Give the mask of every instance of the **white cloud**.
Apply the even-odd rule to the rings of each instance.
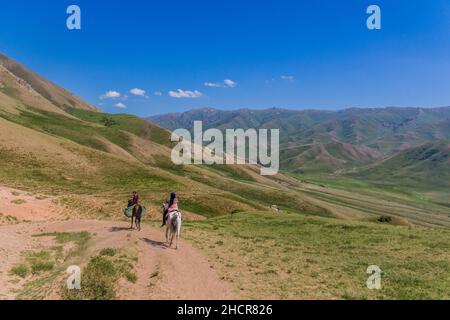
[[[116,104],[115,103],[115,107],[123,109],[125,109],[128,107],[126,105],[121,102],[120,102]]]
[[[169,91],[169,96],[175,98],[199,98],[203,96],[204,95],[200,92],[196,90],[195,91],[183,90],[179,89],[176,91]]]
[[[224,80],[225,87],[226,86],[230,88],[232,88],[236,87],[237,83],[235,81],[228,79]]]
[[[206,82],[203,84],[207,87],[223,87],[223,83],[216,83]]]
[[[157,96],[161,96],[164,94],[160,91],[156,91],[155,93],[154,91],[154,95]]]
[[[280,78],[283,80],[292,82],[295,81],[295,77],[290,75],[282,75]]]
[[[130,93],[137,96],[140,96],[144,97],[146,93],[146,91],[138,88],[135,88],[130,90]]]
[[[108,91],[104,94],[100,96],[100,99],[113,99],[118,98],[122,95],[120,93],[116,91],[111,90],[109,91]]]
[[[226,79],[222,82],[216,83],[210,82],[206,82],[205,81],[204,86],[208,87],[221,88],[235,88],[237,85],[238,84],[234,81],[229,79]]]

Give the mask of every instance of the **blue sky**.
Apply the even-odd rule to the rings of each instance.
[[[112,0],[2,1],[0,12],[0,50],[11,57],[108,112],[124,112],[145,116],[202,107],[212,107],[225,109],[281,107],[299,109],[311,108],[336,109],[350,107],[417,106],[425,107],[450,105],[450,2],[446,0],[343,0],[339,1],[231,0],[224,1],[138,0],[116,1]],[[69,31],[66,27],[66,9],[71,4],[78,4],[82,11],[82,31]],[[372,4],[380,5],[382,12],[382,31],[369,31],[366,26],[366,8]],[[109,91],[121,93],[119,98],[99,98]],[[144,89],[146,97],[130,94],[132,88]],[[183,90],[182,96],[192,96],[196,98],[177,98],[179,89]],[[121,102],[127,109],[116,107]],[[207,82],[217,87],[205,86]]]

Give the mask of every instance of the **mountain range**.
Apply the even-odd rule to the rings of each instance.
[[[407,108],[389,107],[387,108],[355,108],[337,111],[272,109],[264,110],[245,109],[229,111],[207,108],[150,117],[151,121],[170,130],[181,128],[192,130],[194,120],[202,121],[204,129],[217,128],[222,130],[240,128],[246,129],[255,128],[280,129],[280,158],[282,170],[302,175],[345,175],[381,183],[390,183],[421,189],[450,187],[450,158],[450,107],[434,108]]]

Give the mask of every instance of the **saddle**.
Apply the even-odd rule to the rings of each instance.
[[[124,215],[128,218],[130,218],[134,215],[133,214],[134,205],[133,205],[123,209],[123,211]],[[141,205],[142,209],[141,217],[144,217],[146,215],[147,211],[146,207],[145,207]]]
[[[181,212],[179,211],[171,211],[173,212],[168,212],[166,213],[166,217],[169,217],[169,215],[174,214],[177,218],[177,216],[181,216]]]
[[[167,212],[165,215],[165,216],[166,222],[172,213],[173,214],[175,218],[176,218],[180,217],[181,219],[181,212],[179,211],[175,211],[171,212]],[[176,222],[176,219],[174,219],[172,221],[172,225],[175,227],[174,223]]]

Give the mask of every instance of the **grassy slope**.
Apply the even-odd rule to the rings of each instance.
[[[185,224],[185,236],[208,254],[225,280],[232,282],[244,297],[263,299],[405,299],[450,299],[448,284],[450,280],[449,230],[397,227],[386,225],[346,221],[336,219],[287,214],[248,213],[227,217],[215,218],[205,222],[192,222]],[[382,270],[382,290],[367,290],[366,283],[368,277],[366,270],[369,265],[378,265]]]
[[[430,193],[430,197],[435,198],[437,202],[441,202],[450,205],[449,193],[450,187],[450,145],[447,141],[442,143],[427,144],[414,148],[406,150],[393,157],[386,160],[379,164],[348,176],[358,179],[364,179],[370,181],[374,184],[383,184],[390,187],[403,186],[408,189],[423,193]],[[444,201],[438,200],[441,195]],[[446,202],[443,195],[447,196]]]
[[[178,167],[171,164],[169,133],[139,118],[125,115],[110,115],[67,108],[67,112],[80,119],[28,107],[17,115],[1,110],[0,116],[18,127],[10,132],[24,127],[29,128],[26,140],[34,140],[39,143],[38,137],[51,137],[53,141],[41,142],[53,146],[57,144],[60,148],[53,155],[45,145],[31,153],[27,147],[20,151],[16,147],[24,144],[23,140],[10,138],[14,141],[9,148],[2,144],[0,151],[2,158],[8,160],[0,172],[0,181],[5,184],[27,189],[37,189],[57,195],[73,195],[98,197],[103,199],[102,211],[118,212],[132,190],[138,189],[151,207],[157,208],[172,190],[178,191],[183,201],[183,209],[207,216],[213,216],[252,209],[262,209],[276,203],[288,210],[301,210],[305,208],[319,214],[325,211],[305,202],[299,194],[281,186],[277,189],[269,186],[273,181],[267,180],[267,184],[255,182],[251,177],[251,171],[242,169],[197,167],[193,166]],[[153,156],[152,164],[145,164],[134,157],[137,148],[132,144],[134,138],[139,138],[150,149],[154,147],[162,149]],[[63,159],[66,153],[71,153],[77,160],[77,166]],[[109,126],[103,125],[104,117],[113,120]],[[64,199],[69,204],[80,205],[70,199]],[[111,152],[111,145],[117,149],[121,152]]]
[[[411,223],[426,226],[437,226],[450,227],[450,211],[448,206],[438,203],[434,197],[430,197],[422,193],[417,192],[387,183],[380,182],[377,184],[368,181],[351,179],[346,177],[336,177],[332,179],[328,177],[312,176],[296,176],[304,182],[301,187],[297,189],[311,196],[311,201],[330,209],[340,217],[357,219],[362,220],[374,220],[382,215],[394,217],[400,219],[399,223],[406,224]]]
[[[34,140],[38,144],[58,144],[61,148],[52,153],[44,146],[47,153],[39,155],[40,148],[30,152],[31,145],[19,152],[17,148],[1,146],[0,152],[3,159],[8,160],[0,172],[0,180],[5,184],[29,190],[34,189],[62,196],[65,205],[82,208],[86,212],[94,213],[99,210],[107,215],[118,215],[131,190],[138,189],[144,197],[146,205],[156,210],[170,191],[178,191],[183,201],[184,210],[209,217],[254,209],[261,210],[275,204],[290,212],[307,212],[325,216],[334,215],[345,218],[373,219],[382,215],[398,216],[418,224],[450,225],[449,209],[415,197],[400,197],[394,192],[380,192],[374,188],[361,188],[361,182],[357,187],[331,185],[327,182],[328,187],[324,190],[313,188],[292,179],[281,178],[281,184],[274,179],[263,178],[248,169],[231,166],[186,166],[182,167],[173,165],[168,157],[170,150],[169,133],[141,119],[127,115],[111,115],[75,109],[66,109],[67,113],[77,118],[36,109],[30,108],[15,114],[0,110],[0,116],[17,125],[17,131],[21,126],[33,129],[28,136],[16,140],[12,145],[23,145],[25,140]],[[137,149],[133,140],[138,137],[150,152],[143,161],[136,155]],[[51,142],[38,141],[37,136],[52,138]],[[76,161],[69,161],[63,156],[69,152]],[[100,209],[92,207],[92,203],[101,203]],[[351,191],[347,194],[340,193],[339,188]],[[80,203],[80,198],[85,198],[85,203]],[[115,153],[111,149],[111,145],[115,146]],[[109,124],[105,126],[105,118]]]
[[[0,66],[5,70],[7,70],[8,76],[16,77],[19,81],[13,84],[9,84],[5,89],[13,89],[12,93],[24,93],[29,94],[28,86],[38,93],[41,98],[45,99],[48,103],[60,108],[71,106],[82,109],[89,110],[97,110],[96,108],[83,100],[64,89],[43,78],[29,69],[6,56],[0,53]],[[1,72],[5,77],[5,72]]]

